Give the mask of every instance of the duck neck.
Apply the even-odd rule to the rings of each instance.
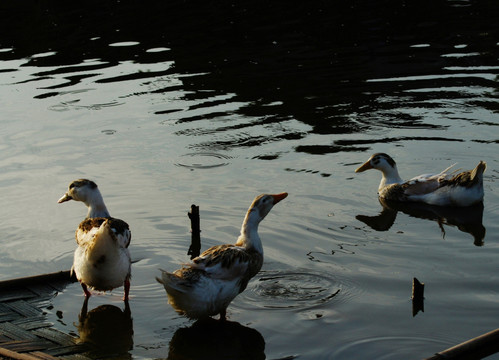
[[[104,217],[110,217],[110,215],[105,205],[102,197],[99,191],[98,190],[92,194],[91,197],[89,197],[85,203],[88,208],[87,218]]]
[[[381,170],[382,172],[382,177],[378,190],[380,190],[388,185],[402,183],[403,181],[399,175],[396,165],[390,168]]]
[[[258,234],[258,226],[261,220],[258,212],[254,208],[253,211],[248,211],[244,220],[241,228],[241,232],[236,245],[244,247],[247,249],[254,249],[263,255],[263,247],[260,238]]]

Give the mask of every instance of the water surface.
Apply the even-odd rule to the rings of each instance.
[[[174,1],[149,4],[87,2],[84,6],[2,3],[0,54],[0,151],[1,232],[0,277],[4,279],[70,269],[75,246],[74,229],[87,212],[81,203],[56,204],[72,180],[84,177],[97,181],[112,215],[127,220],[132,230],[131,252],[134,262],[129,317],[121,300],[122,289],[92,297],[87,305],[102,328],[109,318],[123,326],[121,347],[133,358],[177,358],[197,347],[214,358],[221,358],[219,338],[241,344],[241,348],[225,347],[225,354],[248,353],[250,358],[357,359],[422,358],[498,327],[499,314],[498,237],[499,199],[496,190],[498,153],[498,6],[495,1],[431,1],[416,4],[392,1],[291,5],[274,2],[195,4]],[[173,270],[189,259],[190,225],[187,213],[192,203],[200,206],[203,250],[215,244],[235,242],[246,209],[257,194],[287,191],[291,195],[275,207],[259,228],[266,254],[263,269],[229,308],[230,330],[214,323],[198,324],[177,315],[167,303],[164,290],[154,279],[160,269]],[[441,170],[456,162],[466,170],[486,160],[484,206],[457,212],[421,207],[382,208],[375,193],[381,176],[377,172],[353,173],[375,151],[393,155],[403,178]],[[74,283],[57,295],[47,312],[57,328],[82,337],[89,336],[77,317],[84,304],[81,287]],[[413,316],[410,287],[414,276],[426,284],[424,310]]]

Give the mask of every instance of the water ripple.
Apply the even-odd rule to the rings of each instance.
[[[449,345],[449,341],[442,339],[438,339],[434,337],[416,336],[386,336],[382,337],[376,337],[360,339],[345,344],[329,354],[328,359],[353,359],[361,347],[364,353],[369,353],[371,359],[381,359],[385,360],[392,359],[405,359],[414,358],[415,354],[421,353],[422,349],[427,349],[429,344],[439,344],[442,349]],[[429,356],[432,351],[428,351]]]
[[[230,156],[218,153],[210,152],[196,152],[194,153],[189,153],[182,155],[182,160],[175,163],[176,166],[188,168],[193,169],[207,169],[219,167],[228,165],[231,163],[227,160],[233,159]]]
[[[306,310],[320,306],[333,300],[339,298],[343,301],[359,294],[362,290],[348,279],[342,278],[325,273],[317,273],[306,270],[285,271],[273,270],[268,271],[261,271],[249,285],[247,289],[238,297],[239,301],[234,305],[246,308],[252,308],[256,307],[266,309],[282,310],[291,309]]]

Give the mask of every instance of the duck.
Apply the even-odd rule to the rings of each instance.
[[[124,285],[124,300],[128,301],[129,297],[131,270],[131,256],[128,248],[131,240],[131,234],[129,226],[125,221],[111,217],[96,183],[87,179],[79,179],[71,182],[66,193],[57,202],[63,203],[71,200],[83,202],[88,208],[87,216],[79,225],[75,233],[77,247],[74,253],[73,265],[71,269],[71,274],[75,274],[82,287],[86,298],[91,296],[89,289],[100,291],[109,291]]]
[[[193,319],[201,319],[220,314],[220,321],[226,320],[226,311],[231,301],[247,287],[249,280],[257,274],[263,265],[263,248],[261,240],[258,234],[258,227],[261,222],[275,205],[287,197],[288,193],[284,192],[277,194],[261,194],[254,199],[245,216],[242,224],[240,234],[235,244],[224,244],[211,247],[172,273],[160,269],[162,276],[155,279],[163,285],[167,293],[169,303],[178,313]]]
[[[484,197],[483,179],[483,175],[486,169],[486,162],[480,161],[474,169],[467,171],[451,170],[456,164],[450,166],[437,174],[425,174],[417,176],[407,181],[403,181],[398,172],[396,163],[391,156],[384,153],[375,153],[363,164],[355,170],[356,174],[371,169],[381,170],[382,178],[378,188],[378,194],[380,199],[392,201],[407,202],[420,202],[432,205],[443,206],[453,206],[464,207],[473,205],[482,202]]]

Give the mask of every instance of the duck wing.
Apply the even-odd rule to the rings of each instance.
[[[418,178],[412,179],[406,182],[401,185],[405,195],[422,195],[427,194],[433,192],[439,188],[440,184],[439,179],[430,177],[428,178]]]
[[[457,164],[455,163],[437,174],[423,174],[413,178],[401,184],[405,195],[409,196],[414,195],[423,195],[431,193],[435,191],[439,188],[443,186],[445,181],[453,176],[458,169],[450,173],[447,172]]]
[[[214,246],[205,251],[199,256],[193,259],[192,263],[188,264],[187,266],[193,269],[202,270],[207,273],[210,277],[225,280],[231,280],[245,275],[252,264],[255,262],[253,258],[257,255],[256,250],[254,254],[243,247],[230,244]]]

